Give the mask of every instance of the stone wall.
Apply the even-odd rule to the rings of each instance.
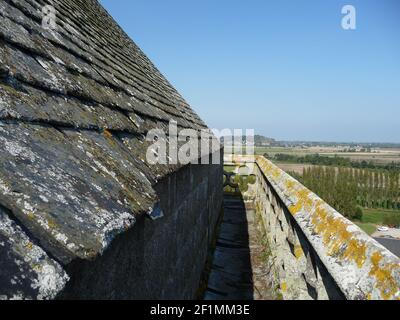
[[[400,260],[390,252],[297,181],[263,157],[232,157],[226,162],[241,166],[247,166],[257,178],[255,183],[245,196],[254,200],[257,212],[262,218],[268,239],[276,279],[284,299],[400,299]]]
[[[222,203],[222,184],[223,170],[221,165],[190,165],[183,168],[161,181],[155,188],[161,200],[160,205],[164,217],[154,220],[144,216],[138,220],[132,229],[116,238],[104,254],[93,261],[76,261],[65,268],[71,279],[59,297],[63,299],[194,299],[198,289],[202,272],[206,262],[207,254],[221,209]]]

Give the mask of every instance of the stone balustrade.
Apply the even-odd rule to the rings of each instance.
[[[271,264],[275,273],[275,278],[284,299],[349,299],[354,300],[373,299],[400,300],[400,259],[390,252],[358,227],[293,178],[264,157],[234,156],[226,156],[224,160],[226,165],[235,165],[239,171],[257,176],[256,183],[246,192],[246,198],[253,201],[258,214],[261,218],[268,242]]]

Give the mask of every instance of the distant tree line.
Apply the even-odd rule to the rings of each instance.
[[[279,153],[272,158],[274,161],[292,163],[311,164],[316,165],[329,166],[346,167],[364,169],[381,169],[391,171],[400,171],[400,162],[393,162],[386,164],[377,164],[371,161],[352,161],[350,158],[340,157],[336,155],[332,157],[317,154],[313,154],[302,156],[287,154]],[[265,157],[269,158],[269,154],[264,154]]]
[[[350,219],[356,219],[360,220],[362,216],[362,208],[367,208],[396,210],[400,210],[400,172],[396,171],[369,169],[346,168],[342,167],[315,166],[302,169],[304,174],[291,173],[294,177],[336,209]]]
[[[355,150],[360,147],[365,149],[380,148],[400,148],[400,143],[356,143],[334,142],[321,142],[299,141],[277,141],[276,143],[281,146],[298,147],[339,147],[341,148],[346,147],[351,148]]]

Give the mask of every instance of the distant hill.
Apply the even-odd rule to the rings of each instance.
[[[255,146],[267,146],[274,145],[276,142],[276,140],[272,138],[267,137],[259,135],[255,135],[254,140]]]
[[[257,146],[261,147],[264,146],[270,146],[276,144],[276,140],[272,138],[270,138],[263,136],[259,135],[255,135],[254,138],[254,145]],[[247,140],[245,135],[244,137],[243,135],[242,140],[243,145],[245,145]],[[224,143],[224,140],[228,137],[221,137],[221,143]],[[232,142],[234,138],[232,136]]]

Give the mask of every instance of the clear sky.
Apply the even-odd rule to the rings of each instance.
[[[253,128],[257,133],[282,140],[345,141],[370,142],[400,142],[400,0],[248,0],[100,0],[102,4],[211,128]],[[343,30],[341,26],[341,8],[347,4],[353,5],[357,11],[357,30]]]

